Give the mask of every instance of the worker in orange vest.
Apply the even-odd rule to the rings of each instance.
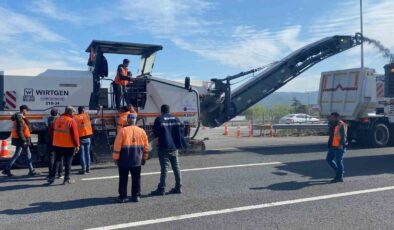
[[[331,167],[336,171],[336,176],[331,181],[331,183],[343,182],[344,169],[343,156],[346,151],[347,143],[347,127],[346,123],[341,120],[339,114],[335,112],[332,112],[329,118],[329,126],[330,124],[329,133],[328,149],[329,148],[327,155],[326,160]]]
[[[130,62],[128,59],[123,59],[123,64],[119,65],[117,70],[117,74],[113,82],[113,87],[114,91],[116,108],[120,109],[121,103],[122,95],[125,95],[126,91],[126,86],[130,83],[131,83],[132,78],[131,77],[131,72],[128,71],[128,67]]]
[[[128,109],[128,107],[124,106],[120,109],[118,116],[117,123],[117,133],[119,133],[121,129],[122,128],[127,125],[127,117],[130,113]]]
[[[6,175],[10,177],[13,176],[11,169],[16,160],[18,159],[22,151],[25,151],[27,155],[28,161],[29,172],[28,176],[34,176],[40,174],[33,169],[32,161],[31,152],[29,147],[31,143],[31,127],[29,122],[26,116],[29,110],[28,106],[24,105],[20,105],[20,111],[12,116],[11,119],[13,122],[13,126],[11,134],[12,136],[12,145],[16,146],[15,153],[2,172],[2,174]]]
[[[79,153],[80,155],[80,159],[81,169],[79,173],[81,174],[90,173],[91,158],[90,157],[91,136],[93,135],[93,131],[89,115],[85,113],[85,109],[83,106],[79,106],[81,107],[78,107],[78,115],[75,116],[75,120],[77,124],[78,131],[80,142],[80,149]]]
[[[130,171],[132,178],[132,189],[131,193],[133,202],[138,202],[140,198],[141,182],[141,167],[149,157],[148,153],[149,149],[148,138],[144,130],[135,125],[137,117],[135,114],[129,114],[127,120],[128,126],[122,128],[117,135],[115,140],[113,154],[112,156],[115,163],[118,167],[119,173],[119,190],[118,188],[119,195],[117,200],[120,204],[128,201],[127,196],[127,190],[128,176]]]
[[[80,145],[77,125],[75,121],[73,115],[75,110],[72,106],[67,106],[64,113],[59,117],[55,120],[52,131],[53,133],[53,145],[56,156],[55,159],[55,166],[49,179],[48,178],[48,183],[51,184],[55,181],[55,174],[58,169],[60,165],[60,162],[63,156],[65,168],[65,172],[63,184],[71,184],[76,181],[70,179],[71,166],[74,154],[79,151]]]

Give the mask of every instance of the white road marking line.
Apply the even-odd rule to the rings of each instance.
[[[268,165],[281,164],[281,162],[267,162],[265,163],[257,163],[247,164],[235,165],[219,166],[202,168],[198,168],[186,169],[181,170],[181,172],[198,171],[209,170],[220,169],[235,168],[244,167],[261,166]],[[80,179],[83,181],[103,180],[106,179],[114,179],[119,177],[117,175],[115,176],[96,177],[92,178],[86,178]],[[157,175],[161,173],[159,172],[149,172],[147,173],[141,173],[141,176],[152,175]],[[172,173],[172,171],[169,171],[169,173]]]
[[[338,198],[358,195],[363,194],[394,190],[394,186],[385,187],[370,189],[362,190],[326,195],[290,200],[254,205],[238,207],[226,209],[208,211],[169,217],[156,219],[126,223],[101,227],[88,229],[86,230],[110,230],[142,226],[174,221],[203,217],[208,216],[224,214],[237,212],[267,208],[308,202]]]

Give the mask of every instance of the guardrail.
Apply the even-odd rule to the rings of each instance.
[[[260,136],[264,136],[268,134],[264,131],[268,131],[270,135],[274,135],[277,131],[278,130],[296,130],[298,133],[302,130],[310,130],[315,131],[317,130],[328,131],[328,124],[322,123],[324,124],[318,123],[320,124],[276,124],[270,125],[272,124],[258,125],[253,125],[253,130],[259,130],[260,134]]]

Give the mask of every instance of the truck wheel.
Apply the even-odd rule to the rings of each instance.
[[[11,134],[11,132],[0,132],[0,140],[5,140],[9,138]]]
[[[372,130],[369,141],[370,141],[370,146],[373,147],[384,147],[388,144],[390,139],[390,135],[388,127],[384,124],[383,123],[379,123],[375,125]]]

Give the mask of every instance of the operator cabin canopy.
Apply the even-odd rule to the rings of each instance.
[[[91,48],[93,48],[96,52],[99,51],[102,53],[119,54],[131,55],[146,56],[144,57],[149,56],[154,53],[163,49],[162,45],[140,44],[136,43],[120,42],[107,41],[93,40],[86,50],[86,52],[91,52]]]

